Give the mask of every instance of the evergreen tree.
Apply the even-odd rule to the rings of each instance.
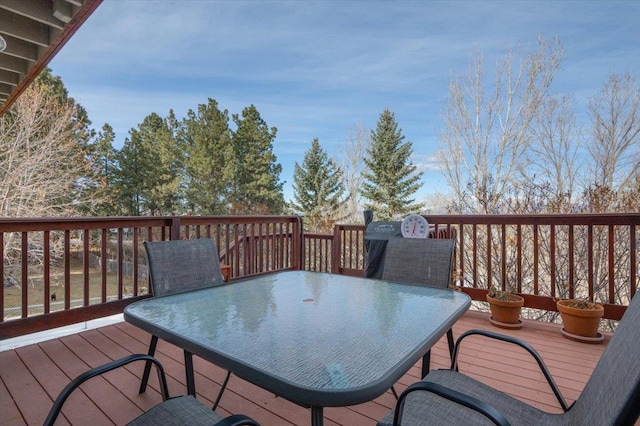
[[[96,191],[100,191],[112,195],[104,200],[100,204],[96,206],[96,213],[99,215],[110,215],[119,213],[113,204],[113,200],[117,198],[115,194],[116,189],[114,185],[115,181],[115,175],[117,167],[116,158],[117,150],[112,146],[115,139],[115,134],[112,127],[106,122],[90,147],[90,155],[93,166],[93,172]]]
[[[310,231],[329,231],[337,218],[337,213],[345,200],[341,198],[344,192],[344,186],[342,180],[342,173],[322,148],[317,137],[312,142],[311,147],[305,154],[301,167],[296,161],[293,179],[294,200],[291,204],[292,208],[305,216],[305,224]]]
[[[177,137],[179,124],[172,109],[167,118],[163,120],[161,125],[154,134],[150,135],[151,141],[155,149],[156,169],[156,176],[155,185],[152,186],[150,207],[160,215],[172,215],[181,214],[184,210],[184,190],[183,186],[184,176],[185,149]]]
[[[94,161],[93,163],[96,171],[96,175],[101,177],[108,186],[110,180],[112,180],[115,166],[115,159],[116,151],[113,146],[113,142],[115,139],[115,134],[112,127],[107,123],[105,123],[92,145],[92,149]]]
[[[186,201],[188,208],[192,213],[209,215],[224,214],[228,211],[226,196],[230,183],[230,169],[227,165],[233,154],[231,143],[231,133],[229,127],[229,116],[227,110],[220,111],[215,100],[209,99],[207,104],[202,104],[198,106],[197,112],[190,110],[184,120],[180,136],[187,151],[185,163],[186,183]]]
[[[362,196],[371,201],[365,204],[365,208],[373,210],[378,220],[387,220],[394,219],[419,210],[423,205],[415,202],[415,198],[410,198],[422,185],[420,178],[423,172],[415,173],[417,168],[409,159],[413,151],[411,141],[403,142],[404,137],[396,122],[394,113],[386,108],[381,114],[377,124],[376,130],[371,132],[371,144],[367,150],[367,156],[364,160],[367,167],[361,191]]]
[[[243,110],[241,116],[234,114],[233,120],[237,127],[236,131],[232,133],[233,162],[229,164],[232,170],[233,178],[230,188],[230,198],[232,213],[237,214],[281,214],[284,209],[284,199],[282,191],[283,184],[278,180],[282,169],[273,152],[273,144],[277,131],[275,127],[269,128],[253,104]]]
[[[131,137],[126,139],[122,149],[118,152],[117,159],[119,167],[117,175],[117,187],[124,213],[132,215],[162,215],[179,214],[182,206],[181,191],[181,183],[184,151],[177,141],[175,135],[177,124],[172,110],[166,120],[154,113],[146,117],[137,129],[131,129],[130,133]]]
[[[151,178],[150,174],[152,158],[147,148],[143,146],[143,139],[141,138],[138,130],[132,128],[130,131],[130,138],[126,138],[122,148],[117,152],[116,157],[118,168],[115,175],[116,180],[115,185],[118,197],[119,210],[122,214],[134,216],[141,216],[149,213],[144,210],[144,202],[147,192],[148,182]]]

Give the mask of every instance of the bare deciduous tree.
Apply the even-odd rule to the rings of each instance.
[[[76,109],[72,104],[58,101],[52,91],[44,85],[36,82],[22,94],[12,107],[0,120],[0,206],[0,217],[54,217],[79,215],[97,202],[98,192],[85,190],[90,183],[92,170],[84,150],[75,136],[83,124],[75,119]],[[20,258],[21,236],[15,233],[5,233],[3,241],[5,273],[10,274],[15,261]],[[31,241],[31,261],[37,262],[43,241]],[[54,257],[60,240],[56,235],[51,235],[51,250]]]
[[[529,128],[548,94],[548,89],[564,59],[564,49],[557,39],[551,41],[539,38],[537,50],[518,55],[510,51],[497,65],[493,92],[486,91],[482,57],[478,52],[472,56],[468,75],[451,80],[449,98],[443,118],[444,129],[441,135],[442,149],[440,154],[446,180],[454,193],[454,210],[460,213],[499,213],[502,200],[518,188],[518,181],[526,164],[526,151],[530,145]]]
[[[592,124],[587,146],[594,165],[594,184],[604,186],[613,190],[624,189],[634,185],[640,166],[640,86],[635,78],[629,73],[621,74],[612,73],[602,90],[592,98],[589,104],[589,108]]]
[[[363,160],[370,142],[370,134],[364,127],[362,123],[358,123],[354,128],[350,129],[347,137],[339,148],[338,151],[341,155],[333,159],[342,172],[342,177],[344,186],[347,193],[347,201],[343,204],[345,211],[340,215],[345,218],[346,223],[362,223],[362,217],[358,215],[361,208],[361,197],[359,191],[363,181],[364,172],[366,167]]]
[[[567,213],[571,211],[578,182],[580,139],[573,109],[573,101],[571,97],[547,98],[540,108],[539,113],[535,116],[531,126],[531,147],[528,161],[531,166],[524,177],[527,183],[525,191],[532,192],[541,199],[540,203],[544,205],[544,211],[551,213]],[[522,213],[531,213],[530,209]]]

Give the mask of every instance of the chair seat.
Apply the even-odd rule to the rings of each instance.
[[[168,399],[160,404],[133,420],[128,425],[138,426],[147,425],[180,426],[186,425],[197,426],[210,426],[224,419],[208,407],[198,401],[192,395],[187,395]]]
[[[513,425],[566,425],[570,416],[546,413],[463,374],[450,370],[432,370],[423,380],[438,384],[481,400],[496,408]],[[431,393],[416,391],[407,396],[403,412],[403,424],[415,426],[422,426],[438,424],[465,425],[469,424],[478,425],[494,425],[489,419],[477,412]],[[389,426],[393,424],[394,411],[392,410],[379,422],[377,426]]]

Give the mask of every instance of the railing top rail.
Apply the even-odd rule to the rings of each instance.
[[[603,213],[601,214],[543,214],[521,215],[424,215],[428,218],[430,218],[437,223],[454,223],[473,224],[539,224],[578,225],[640,225],[640,213]]]
[[[317,233],[309,232],[305,232],[304,234],[306,238],[321,239],[331,239],[333,238],[333,234],[323,233]]]
[[[9,219],[0,219],[0,232],[19,232],[32,231],[63,230],[112,228],[152,226],[170,226],[172,222],[171,218],[151,217],[140,218],[136,217],[114,217],[104,218],[73,217],[69,218],[31,218]]]
[[[363,224],[339,224],[335,226],[339,226],[342,230],[362,230],[364,226]]]
[[[92,229],[107,228],[171,226],[175,217],[167,216],[160,217],[144,216],[130,216],[128,217],[76,217],[54,218],[8,218],[0,219],[0,232],[20,232],[54,230],[72,230],[84,228]],[[215,224],[251,223],[294,223],[300,220],[295,216],[268,216],[178,216],[182,225]]]
[[[221,216],[180,216],[181,225],[215,224],[251,223],[292,223],[299,222],[300,218],[297,216],[256,216],[248,215],[242,216],[225,215]]]
[[[640,213],[629,212],[627,213],[617,213],[577,214],[579,213],[559,214],[495,215],[482,215],[478,214],[470,215],[433,215],[431,214],[423,215],[434,223],[439,224],[482,224],[531,225],[542,224],[565,225],[635,225],[640,226]],[[345,230],[354,229],[363,229],[364,224],[338,224],[340,228]]]

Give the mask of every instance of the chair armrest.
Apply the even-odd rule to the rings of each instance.
[[[438,384],[425,381],[412,384],[402,393],[397,402],[396,409],[394,415],[393,425],[397,426],[401,424],[402,412],[403,407],[406,396],[411,393],[417,391],[423,391],[433,393],[441,397],[464,406],[478,412],[488,418],[495,424],[499,426],[509,426],[510,424],[503,415],[490,405],[476,398]]]
[[[564,398],[542,358],[536,350],[528,343],[516,338],[509,336],[485,330],[469,330],[458,337],[456,342],[452,359],[451,369],[457,371],[457,360],[460,344],[463,339],[471,335],[479,335],[517,345],[525,350],[534,358],[557,399],[562,409],[566,412],[569,408]]]
[[[229,416],[218,422],[213,426],[261,426],[255,421],[246,415],[238,414],[233,415]]]
[[[44,426],[53,425],[62,408],[63,405],[72,392],[80,386],[84,382],[92,378],[121,367],[132,362],[143,360],[152,362],[156,367],[159,378],[163,400],[168,399],[168,388],[164,369],[157,359],[149,355],[143,354],[133,354],[100,366],[96,367],[81,374],[69,383],[61,392],[56,399],[44,423]]]

